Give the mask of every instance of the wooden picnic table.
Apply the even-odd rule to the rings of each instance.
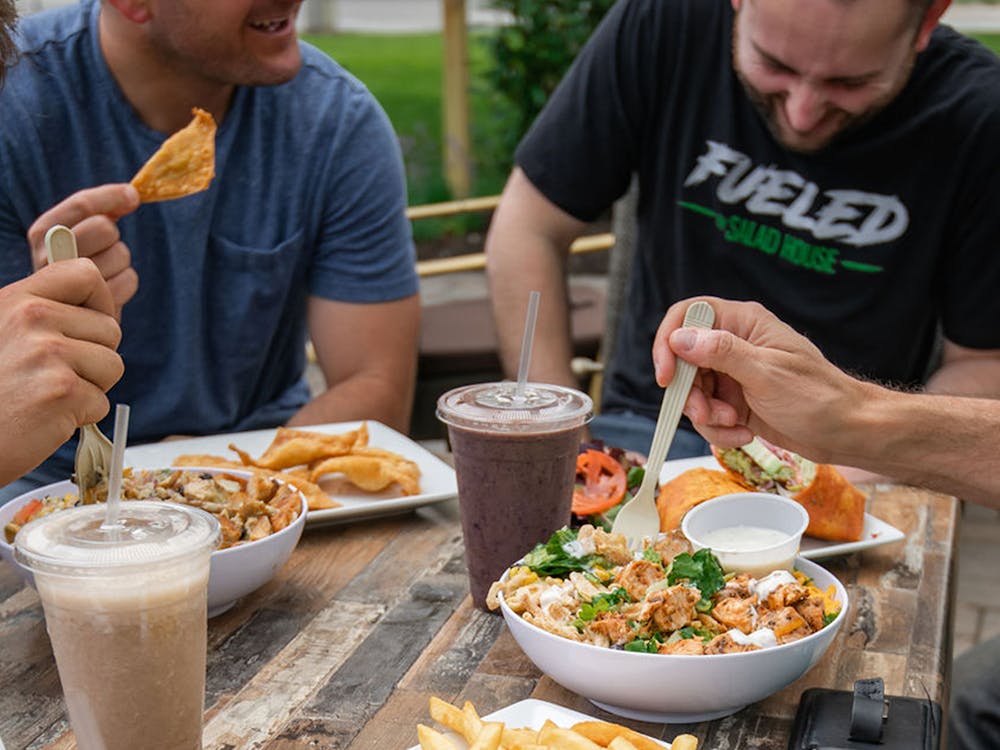
[[[521,652],[499,616],[474,610],[468,596],[457,502],[449,500],[403,515],[332,527],[307,528],[295,553],[273,581],[209,623],[204,749],[364,748],[398,750],[416,745],[416,723],[429,723],[428,698],[434,694],[453,703],[471,699],[483,715],[530,696],[620,722],[540,674]],[[723,719],[691,725],[664,725],[622,721],[648,734],[668,739],[683,731],[697,735],[701,748],[784,750],[801,692],[819,686],[851,690],[856,678],[883,676],[887,693],[946,702],[958,503],[952,498],[907,487],[871,486],[871,513],[906,532],[906,540],[823,562],[847,585],[851,601],[848,619],[824,659],[802,679],[770,698]],[[0,565],[0,735],[8,750],[74,748],[38,598],[5,562]]]

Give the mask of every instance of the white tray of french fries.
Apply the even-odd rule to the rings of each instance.
[[[467,702],[460,708],[436,697],[431,697],[428,715],[438,726],[417,724],[418,743],[408,750],[601,750],[605,748],[618,750],[697,750],[697,739],[690,735],[677,735],[671,743],[652,738],[622,725],[604,721],[558,705],[535,699],[525,699],[481,718],[472,702]]]

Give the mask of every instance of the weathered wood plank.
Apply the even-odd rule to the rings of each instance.
[[[203,738],[204,748],[243,747],[258,747],[278,730],[329,678],[365,636],[371,623],[382,615],[380,606],[345,603],[340,606],[323,611],[296,634],[286,647],[266,662],[240,692],[234,696],[227,707],[207,718]]]

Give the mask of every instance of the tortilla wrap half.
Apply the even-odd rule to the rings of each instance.
[[[804,534],[822,540],[844,542],[860,540],[863,532],[866,496],[849,482],[834,466],[827,464],[815,464],[815,474],[811,482],[804,488],[789,495],[808,511],[810,522]],[[720,464],[729,474],[732,479],[751,491],[773,491],[759,489],[739,471],[729,466],[725,461],[722,454],[713,446],[713,453]],[[796,457],[802,461],[809,461],[801,457]]]
[[[746,486],[732,478],[727,472],[698,467],[684,472],[661,486],[657,498],[657,507],[660,519],[660,531],[667,531],[678,528],[685,513],[693,507],[707,500],[723,495],[749,491]]]

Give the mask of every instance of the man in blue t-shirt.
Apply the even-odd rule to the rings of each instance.
[[[80,4],[24,18],[19,29],[19,56],[0,95],[4,124],[0,137],[0,284],[25,277],[45,264],[42,239],[52,220],[45,210],[82,188],[126,183],[166,137],[189,122],[193,106],[210,111],[218,123],[215,178],[207,191],[178,200],[143,205],[117,220],[121,239],[93,258],[108,282],[121,317],[125,377],[109,392],[110,401],[131,404],[130,443],[150,441],[177,434],[209,434],[284,424],[301,425],[366,418],[407,429],[414,385],[419,306],[412,240],[405,214],[405,184],[399,146],[386,116],[363,85],[325,55],[295,37],[296,3],[263,12],[250,2],[190,4],[84,0]],[[64,479],[71,473],[73,446],[66,443],[30,480],[34,483]],[[311,401],[304,378],[306,334],[314,345],[328,388]],[[79,213],[70,223],[82,246],[101,216]],[[2,490],[0,501],[23,489],[23,485]]]

